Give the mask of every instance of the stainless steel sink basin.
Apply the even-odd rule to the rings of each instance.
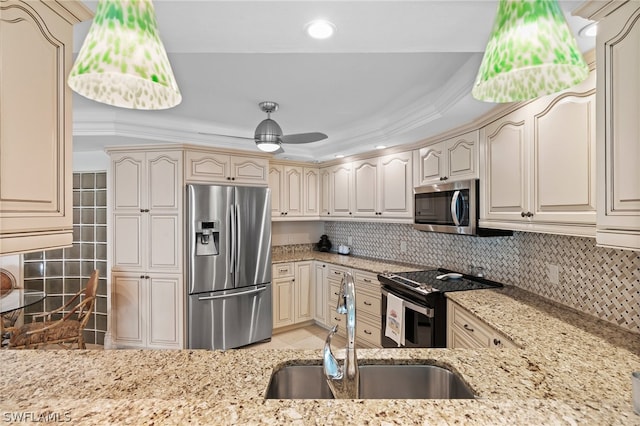
[[[359,365],[359,386],[361,399],[473,399],[474,395],[470,388],[456,375],[447,369],[436,366],[415,364],[407,365]],[[331,399],[332,395],[322,371],[322,366],[290,365],[277,370],[273,374],[265,396],[266,399]]]

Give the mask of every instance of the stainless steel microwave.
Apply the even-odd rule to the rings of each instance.
[[[414,228],[424,231],[459,234],[465,235],[488,236],[512,235],[511,231],[478,228],[479,208],[479,181],[475,179],[448,183],[441,183],[414,188]]]

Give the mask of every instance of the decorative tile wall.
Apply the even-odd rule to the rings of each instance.
[[[640,253],[595,247],[595,239],[533,233],[515,232],[513,236],[481,238],[457,235],[421,232],[406,224],[390,224],[347,222],[326,222],[325,231],[334,246],[347,243],[348,237],[352,237],[351,252],[355,255],[429,266],[441,267],[464,272],[469,271],[469,265],[481,266],[485,268],[487,278],[522,288],[554,301],[595,316],[635,332],[640,332]],[[559,284],[552,284],[548,275],[548,264],[559,266]],[[406,251],[401,249],[406,243]]]
[[[31,322],[31,314],[39,312],[47,312],[58,308],[68,301],[77,292],[84,287],[92,271],[97,268],[100,274],[95,307],[84,334],[86,343],[103,344],[107,326],[107,249],[106,172],[73,173],[73,246],[69,248],[24,254],[24,282],[25,288],[44,290],[48,296],[43,302],[25,308],[25,322]]]

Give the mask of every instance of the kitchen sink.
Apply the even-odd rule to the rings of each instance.
[[[474,395],[472,390],[454,373],[442,367],[421,364],[395,365],[375,364],[375,365],[359,365],[359,379],[360,399],[473,399]],[[323,367],[319,365],[290,365],[276,370],[273,374],[265,395],[265,399],[333,399],[332,394],[323,373]]]

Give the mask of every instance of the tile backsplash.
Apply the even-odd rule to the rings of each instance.
[[[86,343],[103,344],[107,326],[107,243],[106,172],[73,173],[73,246],[69,248],[24,254],[24,287],[31,289],[44,290],[48,297],[42,302],[25,308],[25,323],[31,321],[30,314],[50,311],[60,307],[85,286],[92,271],[97,268],[100,274],[95,307],[84,333]]]
[[[511,237],[492,237],[484,238],[447,234],[419,232],[408,224],[363,223],[359,222],[326,222],[325,231],[334,246],[348,243],[348,237],[352,238],[351,248],[354,255],[423,265],[441,267],[468,273],[471,265],[484,267],[487,278],[507,284],[511,284],[570,307],[598,317],[632,331],[640,333],[640,253],[636,252],[595,247],[595,239],[533,233],[516,232]],[[548,273],[549,265],[556,265],[559,270],[559,284],[553,284]]]

